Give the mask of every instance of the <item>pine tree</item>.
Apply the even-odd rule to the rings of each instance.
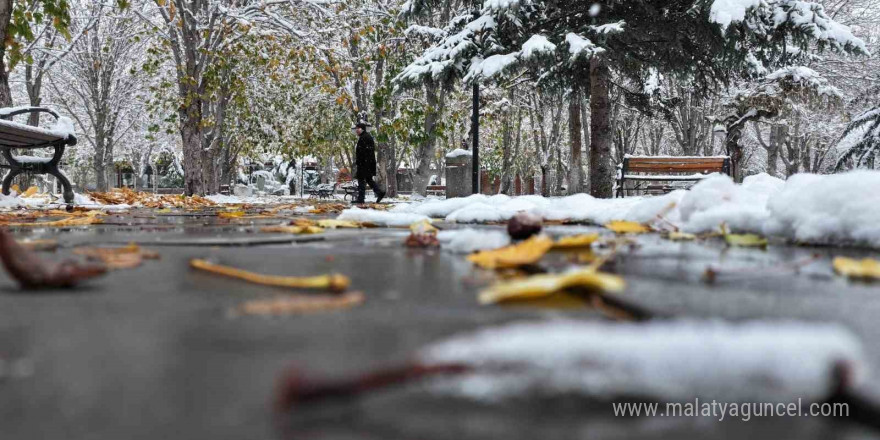
[[[636,83],[641,83],[657,73],[689,81],[697,93],[708,94],[736,79],[752,76],[756,70],[779,67],[800,61],[813,50],[831,49],[852,52],[866,52],[864,42],[853,36],[849,29],[833,21],[819,4],[797,0],[732,1],[692,0],[608,0],[592,2],[573,0],[489,0],[477,11],[461,10],[444,28],[434,30],[438,40],[395,79],[400,86],[410,86],[427,81],[487,81],[525,70],[531,73],[537,85],[569,87],[574,80],[586,83],[585,92],[608,94],[608,87],[603,87],[613,72]],[[610,130],[595,130],[608,125],[608,96],[591,95],[592,126],[591,159],[591,193],[598,197],[611,197],[613,170],[610,165]],[[437,7],[429,0],[412,0],[404,9],[416,17]],[[628,98],[647,102],[648,97],[639,92],[628,92]]]
[[[836,171],[842,169],[850,159],[855,159],[855,167],[863,167],[870,163],[880,155],[880,106],[876,106],[860,115],[849,123],[842,136],[842,140],[854,133],[861,132],[859,139],[839,157],[835,169]]]

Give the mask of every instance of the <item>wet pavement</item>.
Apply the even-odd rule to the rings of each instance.
[[[13,229],[17,237],[56,238],[61,246],[56,252],[39,254],[49,259],[63,259],[78,245],[139,243],[160,253],[162,258],[129,270],[118,270],[75,290],[23,292],[4,274],[0,274],[0,433],[1,439],[265,439],[288,438],[351,439],[485,439],[756,438],[843,439],[880,438],[877,434],[845,420],[814,418],[771,418],[718,422],[704,418],[613,418],[608,404],[572,397],[517,400],[488,404],[435,395],[416,385],[344,402],[327,402],[277,417],[270,408],[278,374],[292,365],[325,376],[345,375],[404,362],[423,345],[457,333],[499,323],[567,317],[590,320],[608,319],[596,310],[557,310],[477,305],[476,293],[490,278],[459,255],[440,250],[408,249],[401,245],[409,231],[386,228],[330,231],[317,235],[260,234],[254,230],[277,219],[221,220],[209,215],[158,215],[146,209],[106,219],[106,224],[64,229]],[[610,266],[629,283],[621,297],[663,316],[820,321],[841,323],[861,338],[875,372],[880,363],[880,332],[875,322],[880,313],[880,287],[849,282],[831,273],[829,257],[877,255],[869,250],[772,246],[767,250],[726,248],[720,241],[671,243],[653,234],[637,238],[638,246],[619,253]],[[243,301],[285,292],[278,289],[258,286],[190,270],[188,260],[200,257],[265,274],[306,275],[340,272],[367,298],[363,305],[349,309],[283,317],[237,316],[230,311]],[[586,226],[551,226],[548,232],[556,234],[601,230]],[[816,261],[795,271],[779,264],[814,257]],[[709,285],[702,278],[708,265],[720,268],[718,278]],[[880,374],[876,374],[869,387],[880,390]]]

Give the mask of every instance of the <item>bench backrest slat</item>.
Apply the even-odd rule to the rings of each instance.
[[[704,173],[721,172],[725,170],[727,159],[721,158],[695,158],[691,157],[681,158],[648,158],[634,157],[625,159],[625,172],[640,173]]]
[[[53,141],[59,138],[51,139],[40,139],[23,136],[13,133],[9,133],[5,132],[0,129],[0,145],[27,146],[37,144],[42,144]]]
[[[0,121],[0,145],[7,146],[11,146],[23,148],[30,146],[39,146],[48,143],[64,139],[57,135],[36,131],[26,126],[22,127],[19,124],[8,121]]]

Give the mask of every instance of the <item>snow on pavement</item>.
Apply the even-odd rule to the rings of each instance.
[[[489,400],[535,392],[576,392],[599,397],[639,396],[669,401],[698,398],[748,402],[785,402],[801,398],[807,401],[823,401],[835,389],[834,368],[841,361],[852,367],[856,384],[867,375],[862,345],[854,335],[843,327],[831,324],[786,322],[776,323],[755,321],[733,324],[720,321],[661,321],[644,324],[555,320],[543,322],[522,322],[493,327],[453,337],[428,346],[419,356],[427,364],[463,363],[476,366],[478,373],[438,383],[436,391]],[[491,368],[518,365],[503,372]]]
[[[723,223],[733,232],[748,232],[785,238],[805,243],[880,246],[880,171],[859,170],[846,173],[828,175],[798,174],[785,181],[763,173],[745,178],[743,184],[736,184],[726,175],[713,175],[699,182],[689,190],[678,190],[665,195],[604,199],[596,199],[585,193],[562,197],[488,195],[473,195],[465,198],[429,199],[398,205],[386,213],[355,208],[344,211],[339,218],[399,226],[430,217],[458,223],[478,223],[506,221],[519,211],[529,211],[546,219],[604,224],[612,220],[625,220],[647,223],[654,221],[660,216],[684,231],[694,233],[718,231]]]

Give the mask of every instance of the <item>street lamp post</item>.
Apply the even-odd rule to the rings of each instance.
[[[473,87],[472,118],[472,134],[473,138],[472,143],[472,164],[473,168],[472,175],[472,194],[480,194],[480,172],[479,149],[479,85],[477,81],[474,81]]]

